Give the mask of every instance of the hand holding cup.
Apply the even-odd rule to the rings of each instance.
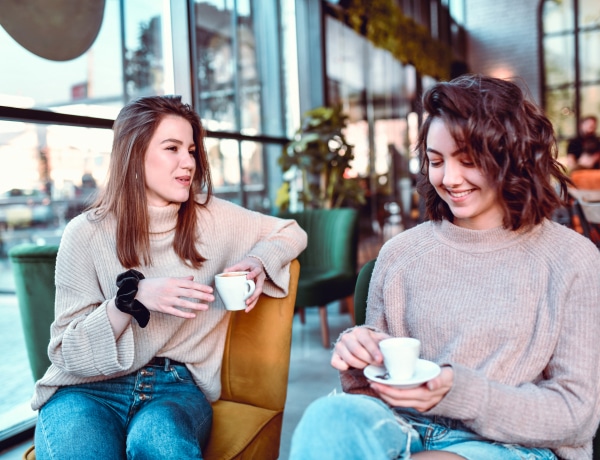
[[[215,284],[217,291],[227,310],[233,311],[244,310],[247,306],[245,302],[254,292],[256,287],[254,281],[246,278],[249,272],[245,271],[236,271],[234,272],[226,272],[216,275],[215,280]]]
[[[420,340],[408,337],[393,337],[384,339],[379,342],[379,347],[382,354],[385,367],[387,372],[392,380],[397,381],[407,380],[413,377],[415,373],[417,363],[420,353]]]

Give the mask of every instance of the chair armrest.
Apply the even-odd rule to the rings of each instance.
[[[291,346],[292,327],[300,265],[295,259],[290,266],[290,282],[287,296],[283,298],[275,298],[262,295],[254,309],[248,313],[241,311],[232,313],[224,353],[221,377],[222,385],[221,400],[239,402],[273,410],[283,410],[286,398]]]

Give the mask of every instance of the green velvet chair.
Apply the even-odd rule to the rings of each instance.
[[[304,308],[316,306],[319,308],[322,342],[325,348],[331,347],[327,317],[327,304],[344,299],[352,318],[354,318],[354,306],[353,295],[357,278],[358,228],[358,210],[350,208],[336,208],[334,209],[322,209],[280,213],[279,217],[295,219],[308,235],[307,247],[299,257],[301,268],[296,305],[302,323],[304,323]]]
[[[291,263],[288,295],[282,299],[261,295],[256,306],[250,313],[236,312],[231,314],[224,352],[221,376],[222,390],[220,399],[213,404],[213,428],[203,457],[207,460],[249,460],[253,459],[276,460],[279,456],[284,407],[286,402],[294,308],[300,270],[299,262],[295,260]],[[54,275],[57,246],[37,246],[28,244],[15,247],[9,253],[15,275],[17,296],[23,317],[23,324],[32,370],[36,380],[42,376],[50,364],[46,353],[50,337],[50,326],[54,317],[54,302],[55,292]],[[30,446],[24,454],[22,460],[35,460],[35,446]]]
[[[15,280],[15,286],[24,334],[28,358],[34,380],[41,378],[51,364],[47,354],[47,349],[50,339],[50,326],[54,317],[54,302],[55,290],[54,283],[55,265],[58,245],[50,245],[40,246],[32,244],[21,244],[10,249],[9,255]]]
[[[366,321],[366,313],[367,301],[369,285],[373,270],[375,265],[376,259],[372,259],[362,266],[359,272],[356,284],[354,296],[354,303],[355,325],[363,325]]]

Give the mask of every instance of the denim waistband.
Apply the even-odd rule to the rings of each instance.
[[[167,367],[170,365],[178,365],[185,366],[185,363],[180,362],[166,357],[154,357],[145,365],[150,366]]]
[[[407,408],[394,408],[395,413],[399,416],[410,420],[415,423],[429,424],[433,423],[447,428],[453,430],[458,430],[470,432],[473,431],[460,420],[438,415],[425,415],[413,409]]]

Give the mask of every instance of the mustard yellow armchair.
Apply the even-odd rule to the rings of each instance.
[[[232,314],[223,360],[221,379],[223,384],[221,398],[213,406],[214,414],[212,431],[204,456],[206,460],[245,459],[273,460],[278,459],[284,407],[286,401],[294,310],[300,267],[298,260],[291,264],[289,295],[282,300],[262,295],[258,304],[250,313],[236,312]]]
[[[257,305],[250,313],[232,312],[224,353],[221,378],[222,382],[222,397],[213,405],[214,413],[212,432],[203,456],[207,460],[251,459],[274,460],[279,457],[280,440],[287,390],[293,318],[300,268],[299,262],[295,259],[290,266],[290,281],[288,297],[278,299],[262,295]],[[25,335],[34,375],[39,378],[49,363],[47,356],[48,338],[38,341],[36,331],[46,331],[48,336],[53,315],[54,283],[54,270],[57,247],[42,247],[31,245],[24,245],[12,249],[10,254],[17,287],[17,295],[22,314],[27,317]],[[23,455],[23,460],[35,460],[35,449],[32,445]]]

